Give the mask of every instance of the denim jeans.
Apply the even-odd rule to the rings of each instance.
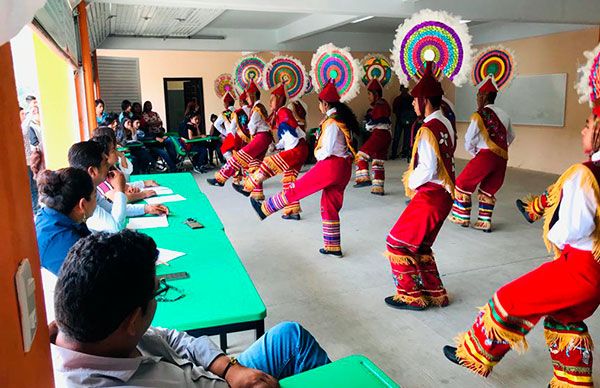
[[[312,335],[299,324],[295,322],[282,322],[268,331],[245,351],[239,355],[238,360],[240,364],[246,367],[260,370],[274,377],[279,380],[326,364],[331,362],[326,353],[320,346]]]
[[[166,149],[161,147],[151,147],[150,146],[149,151],[153,158],[153,159],[155,163],[159,156],[160,157],[164,160],[168,167],[169,172],[175,172],[177,171],[177,167],[173,160]]]
[[[34,177],[34,175],[30,167],[29,166],[27,167],[28,171],[29,180],[31,197],[32,204],[33,214],[36,214],[39,208],[37,183]]]

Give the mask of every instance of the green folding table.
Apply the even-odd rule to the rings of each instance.
[[[204,225],[205,229],[216,229],[223,230],[224,226],[206,196],[199,189],[196,182],[190,173],[168,173],[164,174],[159,174],[137,175],[132,177],[132,180],[155,180],[159,185],[168,187],[173,190],[173,194],[179,194],[185,198],[186,201],[170,202],[163,204],[170,209],[170,214],[168,218],[169,224],[169,230],[175,233],[182,233],[192,230],[183,223],[189,218],[192,218]],[[156,231],[160,231],[163,228],[160,228]]]
[[[207,136],[205,137],[201,137],[190,139],[184,139],[184,142],[187,143],[192,143],[207,142],[211,142],[215,140],[217,140],[220,138],[217,136]]]
[[[195,336],[208,335],[219,335],[222,349],[227,350],[227,333],[250,330],[256,330],[257,339],[264,334],[264,320],[266,316],[266,308],[237,254],[223,231],[214,230],[198,239],[193,233],[173,234],[168,232],[154,233],[157,229],[152,229],[150,234],[156,242],[158,247],[187,253],[186,255],[169,262],[169,266],[161,265],[157,266],[157,272],[159,276],[166,273],[187,272],[191,276],[187,279],[167,281],[179,289],[186,295],[182,299],[172,302],[159,302],[153,325],[185,331]]]
[[[361,355],[353,355],[336,361],[324,366],[281,380],[280,383],[281,388],[303,388],[307,387],[316,388],[380,388],[397,388],[401,387],[385,374],[380,368],[367,358]]]
[[[222,349],[227,350],[227,333],[250,330],[256,330],[257,338],[264,334],[264,320],[266,316],[266,308],[236,252],[223,230],[223,225],[207,198],[199,189],[191,174],[187,173],[138,175],[131,178],[137,180],[153,179],[186,198],[185,201],[167,203],[172,213],[168,218],[169,226],[165,228],[154,228],[138,230],[154,238],[158,247],[186,253],[186,255],[171,261],[168,266],[160,264],[157,268],[157,275],[179,272],[188,272],[191,277],[187,279],[167,281],[168,283],[182,290],[186,297],[174,302],[159,302],[153,325],[185,331],[195,336],[206,335],[219,335]],[[191,229],[183,223],[189,216],[206,226],[202,229]]]

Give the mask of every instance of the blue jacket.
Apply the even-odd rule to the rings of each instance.
[[[61,266],[65,259],[70,248],[81,238],[91,234],[84,222],[80,224],[75,222],[66,215],[48,207],[43,207],[37,212],[35,223],[39,252],[42,266],[57,275]]]

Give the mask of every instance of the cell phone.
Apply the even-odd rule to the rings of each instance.
[[[192,218],[188,218],[184,223],[189,227],[192,229],[199,229],[204,228],[204,225],[203,225],[196,220]]]
[[[189,273],[187,272],[175,272],[177,273],[172,273],[160,275],[158,276],[159,280],[165,279],[168,280],[177,280],[186,279],[190,277]]]

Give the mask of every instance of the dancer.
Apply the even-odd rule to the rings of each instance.
[[[266,123],[267,113],[265,106],[260,101],[260,92],[256,84],[252,81],[246,91],[247,100],[252,109],[249,118],[248,126],[249,132],[252,137],[250,142],[233,155],[221,169],[216,173],[214,178],[207,179],[208,183],[214,186],[224,186],[225,182],[241,169],[246,169],[251,173],[255,172],[259,167],[269,147],[273,140],[270,126]],[[250,195],[254,198],[260,200],[264,199],[262,185],[258,185]]]
[[[225,109],[217,118],[214,123],[214,126],[220,134],[221,136],[226,137],[228,132],[228,128],[231,122],[231,117],[236,108],[234,106],[235,102],[235,98],[228,91],[223,97],[223,104]]]
[[[592,386],[592,340],[584,320],[591,316],[600,304],[600,209],[600,125],[600,77],[595,66],[600,58],[600,45],[592,52],[585,53],[590,62],[583,68],[578,90],[583,95],[580,101],[594,101],[594,106],[581,132],[583,152],[591,156],[589,161],[573,165],[552,185],[548,194],[549,206],[545,212],[544,239],[549,250],[554,251],[556,259],[545,264],[498,289],[486,306],[482,308],[471,328],[456,338],[457,347],[444,346],[444,354],[451,361],[461,365],[486,378],[511,348],[523,352],[528,346],[525,337],[538,321],[544,317],[544,332],[554,371],[549,387],[555,388]]]
[[[369,138],[360,149],[357,155],[356,166],[356,174],[354,187],[359,187],[372,186],[371,193],[378,195],[384,195],[384,183],[385,177],[384,162],[388,157],[388,151],[392,140],[391,133],[391,108],[387,101],[382,97],[383,93],[382,87],[378,80],[374,78],[369,83],[367,87],[368,91],[368,96],[371,106],[366,115],[366,129],[371,132]],[[372,164],[373,176],[372,180],[369,171],[369,161]]]
[[[496,200],[495,195],[501,187],[504,181],[508,158],[508,148],[515,138],[509,115],[504,111],[494,104],[498,92],[498,88],[493,77],[489,76],[480,86],[477,95],[478,110],[472,115],[470,124],[465,135],[465,148],[474,157],[467,164],[456,180],[455,198],[450,218],[451,222],[466,227],[470,226],[471,205],[471,195],[479,185],[479,192],[478,196],[479,206],[478,220],[473,226],[474,228],[488,233],[492,231],[491,219]]]
[[[442,101],[443,90],[441,84],[432,74],[432,62],[427,62],[423,76],[410,93],[415,98],[413,105],[417,115],[426,117],[415,138],[410,166],[403,178],[406,194],[411,200],[387,237],[387,249],[385,256],[389,259],[396,288],[396,295],[385,298],[386,304],[399,309],[422,310],[429,306],[447,306],[449,302],[447,293],[441,281],[431,247],[452,207],[452,194],[454,190],[454,130],[450,122],[444,115],[440,108]]]
[[[592,153],[591,161],[570,167],[550,189],[549,195],[551,207],[546,210],[544,237],[548,246],[553,248],[559,258],[545,264],[500,288],[481,311],[471,329],[457,338],[457,348],[446,346],[443,351],[449,359],[485,377],[491,373],[493,368],[510,349],[527,350],[526,335],[541,318],[545,317],[544,322],[545,335],[555,371],[550,387],[569,387],[592,386],[592,340],[583,320],[591,316],[600,303],[600,226],[596,221],[600,215],[598,199],[600,195],[598,188],[600,173],[600,108],[595,108],[582,132],[584,151]],[[560,282],[549,282],[548,279],[558,279]]]
[[[269,178],[279,174],[283,174],[283,191],[291,188],[296,180],[302,166],[305,162],[308,154],[308,147],[304,132],[299,126],[292,111],[284,106],[287,98],[283,83],[272,92],[270,103],[272,111],[271,118],[273,130],[276,130],[279,141],[275,148],[283,150],[265,158],[258,169],[247,177],[244,186],[234,186],[234,188],[245,196],[249,196],[251,192]],[[287,204],[283,211],[282,219],[300,220],[301,207],[299,201],[294,201]]]
[[[352,164],[355,154],[352,145],[351,133],[358,129],[358,122],[355,115],[348,106],[340,101],[340,96],[332,79],[323,88],[319,95],[319,110],[326,115],[320,127],[320,132],[315,150],[316,164],[290,187],[261,203],[252,197],[251,203],[261,220],[293,203],[322,190],[321,205],[321,211],[324,247],[319,250],[320,254],[342,257],[339,212],[343,204],[344,191],[352,175]]]

